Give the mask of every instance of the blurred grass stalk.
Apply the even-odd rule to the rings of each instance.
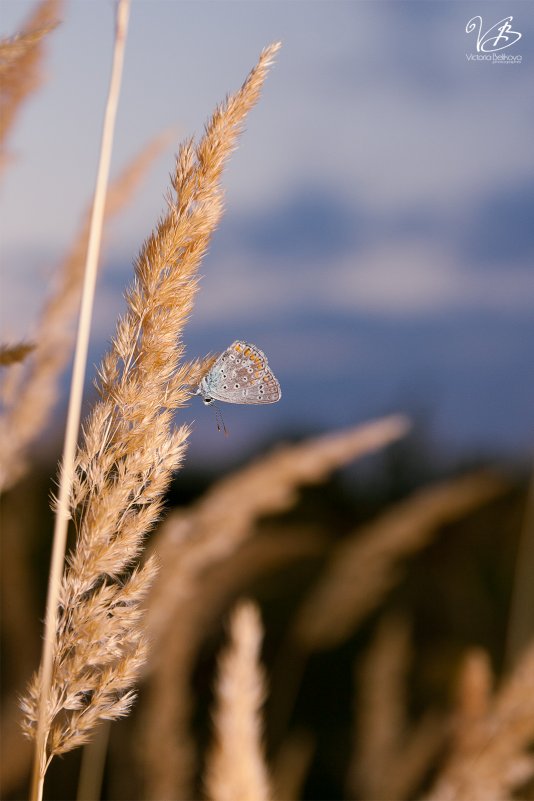
[[[395,416],[274,450],[241,470],[219,481],[188,510],[172,512],[153,542],[162,566],[149,598],[148,624],[153,643],[146,695],[138,730],[140,740],[138,758],[143,763],[147,798],[192,797],[196,748],[191,735],[192,706],[190,682],[197,653],[228,600],[245,591],[254,577],[271,569],[272,538],[253,537],[259,516],[287,511],[296,501],[298,486],[318,482],[339,466],[402,437],[407,428],[406,419]],[[402,576],[398,564],[430,542],[442,525],[456,521],[502,494],[507,483],[493,474],[483,471],[428,487],[390,509],[332,547],[321,576],[305,596],[290,627],[287,647],[282,649],[273,672],[273,686],[277,687],[277,706],[281,714],[271,707],[271,732],[279,733],[283,748],[287,721],[305,662],[310,652],[336,646],[350,635]],[[432,712],[416,725],[407,740],[392,745],[400,774],[390,780],[405,795],[415,785],[442,741],[443,733]],[[327,545],[308,535],[304,538],[310,545],[309,555],[322,553]],[[290,532],[286,532],[286,558],[291,558]],[[300,551],[295,542],[293,553]]]
[[[263,718],[261,711],[266,695],[266,681],[260,659],[263,634],[260,613],[256,605],[249,601],[238,604],[233,611],[230,622],[230,643],[220,656],[216,690],[216,705],[214,713],[214,743],[207,757],[205,782],[208,801],[270,801],[272,794],[262,746]]]
[[[45,621],[45,631],[41,664],[41,678],[31,795],[32,801],[42,800],[44,779],[50,758],[46,754],[49,730],[47,726],[47,707],[50,703],[55,639],[58,621],[61,580],[65,559],[68,525],[70,517],[69,505],[74,479],[76,446],[79,432],[83,391],[100,248],[102,237],[106,193],[109,177],[116,116],[120,91],[130,8],[130,0],[119,0],[117,7],[113,60],[109,91],[105,112],[99,161],[89,236],[77,338],[72,377],[55,522]]]
[[[42,63],[45,42],[48,34],[56,27],[63,5],[63,0],[40,0],[26,21],[20,34],[0,42],[0,80],[1,84],[0,103],[0,172],[9,161],[6,142],[24,101],[39,87],[43,76]]]
[[[161,568],[150,594],[147,623],[153,646],[149,664],[148,701],[145,705],[140,735],[142,743],[138,758],[143,762],[148,798],[190,797],[196,750],[190,735],[190,693],[188,684],[193,661],[203,634],[215,615],[228,588],[229,581],[211,572],[227,563],[232,584],[254,573],[255,559],[249,550],[244,567],[240,557],[241,549],[254,535],[260,516],[279,513],[291,508],[297,499],[300,486],[319,483],[332,472],[354,460],[381,449],[405,435],[410,426],[409,421],[400,414],[387,417],[290,445],[280,446],[241,469],[220,480],[188,510],[174,511],[163,524],[154,541]],[[308,537],[300,544],[290,537],[284,538],[286,558],[305,553],[303,547],[318,549],[317,539]],[[272,554],[272,544],[265,543],[258,566],[266,567]]]
[[[379,621],[373,640],[362,662],[355,664],[355,684],[359,684],[359,692],[355,688],[353,753],[350,760],[346,784],[348,798],[394,799],[398,801],[413,797],[434,760],[444,745],[447,731],[444,715],[433,711],[425,712],[415,724],[408,722],[408,675],[412,654],[409,622],[397,613],[386,613]]]
[[[294,637],[305,653],[334,647],[353,633],[362,620],[400,579],[399,563],[429,543],[442,526],[460,519],[504,492],[507,486],[501,476],[482,470],[425,487],[412,496],[390,508],[343,540],[334,549],[322,575],[303,602],[294,620]]]
[[[173,512],[161,527],[155,544],[162,568],[150,597],[148,621],[152,637],[159,639],[183,602],[194,596],[204,571],[235,551],[253,532],[253,526],[262,515],[278,514],[292,507],[297,499],[297,491],[302,486],[320,483],[335,470],[357,459],[378,451],[405,436],[411,425],[406,417],[396,414],[309,439],[293,445],[278,446],[269,453],[220,480],[189,510]]]

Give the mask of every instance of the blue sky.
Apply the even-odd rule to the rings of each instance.
[[[198,421],[192,448],[199,458],[216,460],[279,431],[325,430],[397,409],[426,411],[440,448],[466,454],[482,450],[524,454],[532,441],[534,417],[534,162],[533,158],[534,10],[533,2],[319,2],[133,1],[113,168],[125,163],[151,136],[172,125],[177,140],[198,132],[217,101],[239,86],[264,44],[281,39],[284,45],[225,175],[227,211],[202,268],[203,287],[185,337],[191,354],[220,349],[239,336],[264,348],[283,386],[283,402],[267,409],[224,408],[232,444],[215,439],[212,410],[195,405],[185,416]],[[66,6],[63,24],[49,41],[46,85],[24,110],[10,143],[15,159],[4,177],[0,211],[3,291],[11,302],[2,304],[2,338],[26,335],[49,287],[54,267],[68,245],[92,189],[111,50],[113,6],[106,0],[75,0]],[[112,330],[135,253],[161,211],[174,146],[156,164],[142,191],[114,227],[106,252],[96,303],[93,360],[97,361]],[[484,30],[510,14],[522,38],[505,52],[522,55],[521,64],[468,63],[465,55],[476,51],[476,36],[464,32],[469,18],[480,14]],[[12,34],[33,4],[20,0],[1,0],[1,32]]]

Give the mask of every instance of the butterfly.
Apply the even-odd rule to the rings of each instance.
[[[256,345],[236,340],[219,356],[205,376],[201,379],[195,394],[200,394],[205,404],[209,405],[215,400],[231,403],[248,404],[274,403],[281,399],[281,391],[279,383],[269,366],[265,355]]]

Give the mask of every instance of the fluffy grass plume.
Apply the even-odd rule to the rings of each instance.
[[[207,798],[211,801],[269,801],[271,794],[268,775],[262,750],[262,725],[261,710],[265,696],[265,681],[260,661],[260,652],[263,633],[258,608],[249,602],[240,604],[233,612],[230,625],[231,642],[220,658],[216,689],[216,707],[214,713],[215,743],[208,757],[206,769]]]
[[[91,211],[89,207],[67,254],[58,268],[54,291],[44,308],[32,337],[34,350],[25,372],[6,377],[2,385],[3,411],[0,421],[0,489],[9,489],[24,475],[27,465],[26,456],[29,446],[45,428],[58,398],[60,378],[72,353],[75,333],[75,321],[79,311],[90,225]],[[120,173],[110,186],[106,200],[105,216],[108,221],[122,210],[141,182],[148,169],[168,141],[168,135],[164,134],[149,142]]]
[[[217,108],[197,146],[191,140],[180,146],[168,200],[168,210],[142,247],[135,264],[135,278],[127,293],[127,311],[118,323],[113,343],[101,366],[97,383],[100,399],[87,420],[76,460],[70,512],[77,536],[61,586],[59,617],[55,640],[51,691],[47,698],[45,728],[48,760],[87,741],[99,719],[114,719],[127,714],[134,696],[132,686],[148,651],[141,619],[141,603],[156,572],[154,557],[139,565],[145,535],[160,515],[163,493],[184,456],[189,429],[185,426],[173,427],[173,413],[190,397],[190,384],[197,381],[203,366],[184,362],[183,330],[197,290],[199,265],[222,212],[221,174],[225,162],[234,148],[245,117],[256,102],[278,44],[265,49],[240,90]],[[35,676],[24,702],[26,732],[33,737],[37,727],[40,675]]]

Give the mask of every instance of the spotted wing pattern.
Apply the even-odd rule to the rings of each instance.
[[[254,345],[238,340],[233,343],[221,354],[207,375],[202,381],[199,389],[202,396],[230,403],[249,404],[274,403],[280,399],[281,392],[279,383],[269,367],[265,354]]]

